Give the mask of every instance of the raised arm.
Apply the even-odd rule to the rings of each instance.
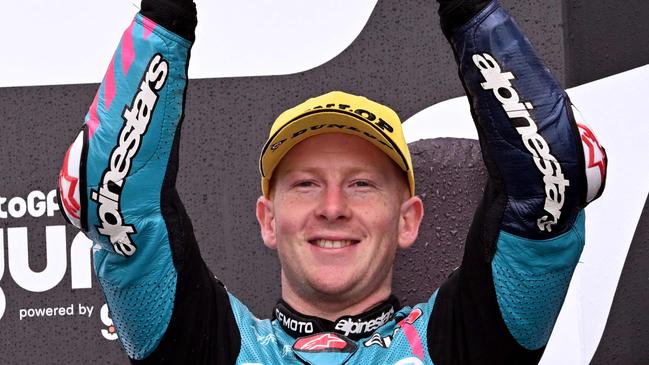
[[[511,17],[495,2],[474,0],[442,1],[440,9],[442,27],[453,49],[459,68],[459,74],[470,102],[472,114],[478,131],[483,157],[489,176],[483,199],[475,214],[466,244],[462,265],[440,289],[429,329],[429,345],[434,363],[478,363],[521,364],[538,362],[549,337],[564,299],[571,277],[584,244],[584,207],[601,194],[604,185],[606,160],[604,152],[568,98]]]
[[[191,224],[175,189],[180,134],[187,83],[187,70],[196,22],[196,11],[192,0],[143,0],[141,11],[125,31],[87,115],[85,124],[66,155],[59,181],[60,202],[66,219],[84,231],[100,249],[94,252],[94,266],[122,344],[129,357],[147,363],[198,363],[209,360],[213,363],[232,363],[238,352],[239,336],[224,288],[214,278],[201,259]]]

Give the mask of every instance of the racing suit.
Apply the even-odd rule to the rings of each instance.
[[[273,319],[258,319],[212,275],[201,258],[189,219],[175,189],[179,144],[189,57],[196,20],[193,5],[144,0],[141,11],[124,34],[87,115],[85,124],[67,153],[60,177],[60,202],[66,219],[82,229],[101,249],[94,251],[94,266],[124,349],[133,363],[218,364],[523,364],[539,362],[562,304],[584,242],[584,206],[602,193],[605,174],[605,154],[588,128],[580,123],[574,107],[509,15],[495,1],[488,4],[461,24],[446,24],[444,31],[453,49],[478,132],[489,179],[466,240],[463,263],[425,303],[401,308],[394,297],[360,316],[347,316],[333,322],[300,314],[281,301]]]

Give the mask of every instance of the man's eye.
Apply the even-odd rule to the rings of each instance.
[[[364,180],[357,180],[353,182],[353,185],[356,187],[369,187],[373,185],[369,182]]]
[[[305,181],[299,181],[293,186],[298,187],[311,187],[315,185],[313,181],[307,180]]]

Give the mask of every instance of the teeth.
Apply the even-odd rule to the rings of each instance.
[[[354,242],[351,240],[339,240],[335,241],[320,239],[322,240],[316,240],[316,244],[318,247],[325,248],[343,248],[351,245]]]

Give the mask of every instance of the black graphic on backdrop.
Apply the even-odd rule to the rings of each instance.
[[[463,94],[450,49],[440,32],[435,7],[430,1],[417,1],[405,7],[397,0],[383,0],[378,3],[365,29],[347,50],[329,62],[310,71],[284,76],[192,80],[189,85],[178,187],[192,219],[204,257],[213,271],[260,316],[268,316],[279,295],[277,257],[262,246],[254,216],[254,202],[259,194],[258,153],[270,123],[285,108],[326,91],[339,89],[367,96],[393,106],[404,120],[432,104]],[[90,248],[75,240],[76,232],[56,215],[0,217],[4,253],[0,285],[6,298],[6,309],[0,321],[0,346],[7,350],[0,354],[0,363],[127,363],[116,341],[108,341],[101,330],[111,337],[109,320],[102,313],[103,298],[93,276],[87,283],[84,275],[90,272]],[[432,170],[433,174],[418,174],[418,191],[428,203],[421,238],[410,251],[398,254],[395,292],[406,304],[423,300],[459,262],[466,230],[485,178],[476,142],[443,140],[416,143],[412,150],[416,169]],[[26,197],[36,189],[46,194],[56,186],[56,177],[66,148],[78,131],[98,85],[70,85],[0,89],[0,113],[4,130],[0,134],[1,197]],[[611,0],[599,1],[594,12],[589,12],[592,3],[580,6],[580,1],[518,2],[507,0],[502,3],[509,8],[560,81],[585,82],[624,70],[616,57],[599,57],[597,62],[571,67],[595,50],[605,48],[606,38],[589,36],[607,28],[606,23],[627,12]],[[629,306],[635,318],[619,318],[628,306],[644,300],[625,300],[633,293],[642,293],[642,281],[634,280],[649,260],[647,251],[639,249],[649,234],[646,229],[637,232],[630,250],[634,260],[628,259],[602,345],[593,363],[608,363],[614,357],[621,363],[629,353],[649,342],[647,331],[625,332],[629,322],[641,329],[649,328],[648,315]],[[64,262],[65,273],[53,287],[41,292],[29,291],[17,284],[8,267],[10,230],[13,238],[26,231],[29,267],[34,273]],[[628,46],[623,53],[630,67],[649,63],[645,47]],[[649,3],[633,0],[634,12],[625,18],[640,22],[649,16]],[[649,39],[649,28],[616,28],[615,35],[635,33],[625,39]],[[63,308],[67,315],[28,317],[28,313],[46,313],[47,308]],[[45,243],[52,243],[52,250],[62,247],[54,242],[63,242],[63,255],[51,256]],[[623,347],[610,344],[616,340],[625,342]],[[647,208],[641,220],[647,226]],[[587,36],[588,42],[575,42]],[[561,27],[567,18],[569,27]]]

